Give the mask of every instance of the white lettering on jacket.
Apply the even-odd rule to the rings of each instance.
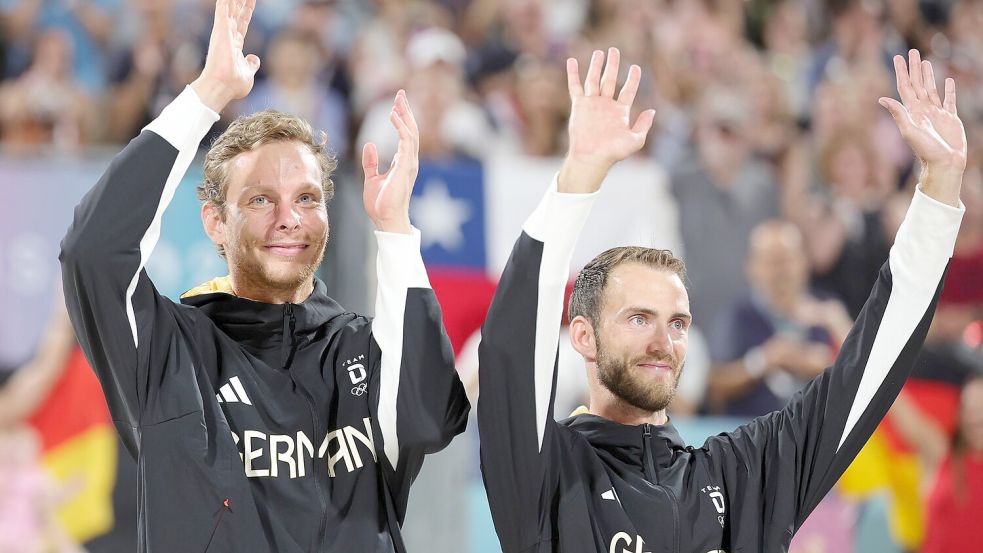
[[[232,431],[233,441],[242,448],[240,454],[247,477],[276,477],[287,476],[292,479],[306,476],[309,464],[314,457],[314,444],[303,431],[298,431],[296,436],[269,434],[254,430],[245,430],[241,438]],[[328,475],[333,478],[337,476],[339,462],[347,474],[363,467],[369,456],[377,463],[376,451],[370,417],[363,418],[364,432],[352,426],[347,426],[328,432],[318,448],[316,458],[325,459]]]

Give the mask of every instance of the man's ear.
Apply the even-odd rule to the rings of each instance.
[[[595,362],[597,357],[597,350],[595,330],[589,320],[581,314],[570,321],[569,329],[570,341],[575,350],[588,362]]]
[[[209,201],[203,203],[201,210],[201,216],[204,229],[206,233],[212,242],[217,245],[225,245],[226,239],[226,227],[223,214],[223,208]]]

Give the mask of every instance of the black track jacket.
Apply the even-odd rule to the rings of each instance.
[[[373,320],[346,312],[326,294],[324,283],[315,279],[315,292],[301,304],[271,305],[243,299],[226,292],[219,279],[176,304],[159,294],[143,268],[159,235],[162,213],[195,155],[200,140],[218,117],[188,88],[114,159],[103,177],[79,204],[61,251],[65,296],[81,345],[101,381],[118,433],[138,463],[138,551],[159,553],[242,552],[310,553],[334,551],[385,552],[405,550],[399,533],[411,484],[426,453],[441,449],[465,427],[469,406],[453,365],[453,356],[419,252],[419,236],[379,233],[377,317]]]
[[[557,423],[552,416],[559,324],[572,249],[595,195],[558,194],[554,185],[524,227],[505,270],[481,334],[478,413],[482,469],[496,530],[506,553],[558,552],[571,553],[698,553],[717,552],[772,553],[787,550],[793,534],[841,475],[890,407],[911,368],[926,333],[963,212],[917,193],[866,305],[833,365],[796,395],[783,410],[756,419],[734,431],[709,438],[701,448],[685,446],[671,424],[626,426],[587,413]]]

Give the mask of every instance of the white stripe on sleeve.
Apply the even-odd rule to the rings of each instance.
[[[391,233],[379,231],[375,232],[378,244],[377,271],[378,284],[374,319],[372,323],[372,334],[381,351],[380,382],[380,396],[378,410],[378,420],[384,443],[384,451],[394,469],[397,467],[399,446],[396,430],[397,414],[396,408],[403,351],[403,327],[407,290],[411,288],[431,288],[420,251],[421,239],[419,230],[413,227],[412,234]]]
[[[598,193],[584,194],[561,193],[557,192],[557,177],[554,177],[552,184],[535,210],[523,226],[523,230],[532,238],[543,243],[543,250],[539,280],[534,360],[535,374],[536,419],[539,451],[541,451],[550,404],[554,369],[558,346],[563,306],[564,291],[568,280],[570,262],[577,239],[586,221]]]

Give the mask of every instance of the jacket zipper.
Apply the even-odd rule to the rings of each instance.
[[[326,532],[326,516],[327,508],[320,484],[319,472],[315,468],[312,472],[316,491],[321,510],[321,514],[319,526],[317,551],[322,551]],[[301,393],[307,403],[311,415],[315,440],[320,436],[320,427],[313,398],[309,394],[306,389],[299,385],[289,367],[285,366],[283,368],[295,386]],[[293,305],[288,303],[285,307],[284,315],[289,323],[289,335],[284,335],[284,339],[289,337],[291,349],[293,344],[296,321],[293,311]],[[291,352],[285,360],[292,359],[293,355]],[[318,459],[315,455],[314,460]]]
[[[678,502],[674,493],[671,489],[660,484],[654,459],[654,455],[651,445],[651,437],[652,439],[651,426],[649,423],[643,423],[643,448],[644,470],[646,478],[655,488],[666,494],[672,509],[673,519],[673,546],[672,551],[679,551],[680,533],[680,528]]]

